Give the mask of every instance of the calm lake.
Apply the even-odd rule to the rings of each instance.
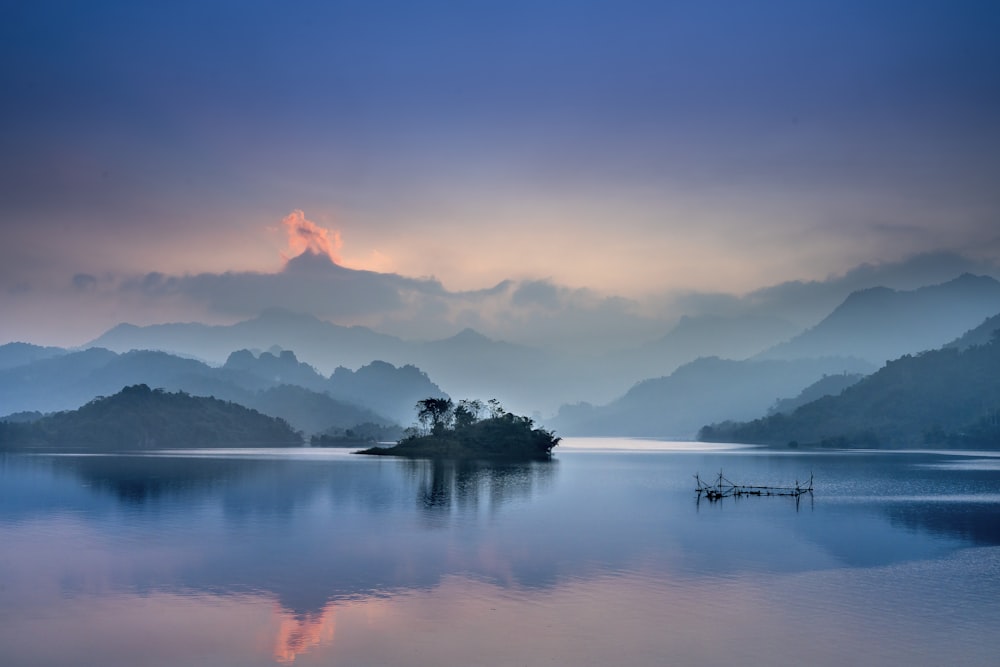
[[[1000,454],[976,452],[772,452],[749,448],[632,440],[566,438],[552,463],[515,465],[435,463],[361,457],[337,450],[221,450],[129,456],[0,455],[0,666],[107,665],[248,667],[274,664],[355,666],[692,665],[996,665],[1000,646]],[[711,478],[721,470],[735,482],[786,485],[815,476],[815,493],[800,498],[754,497],[696,502],[693,474]]]

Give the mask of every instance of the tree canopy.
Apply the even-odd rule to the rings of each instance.
[[[455,404],[451,399],[430,397],[417,402],[416,408],[419,427],[409,428],[409,434],[391,448],[371,448],[358,453],[367,454],[418,457],[473,458],[490,458],[543,460],[551,457],[551,451],[561,441],[551,431],[535,427],[532,419],[504,411],[500,402],[493,398],[484,405],[481,401],[464,399]]]
[[[96,398],[77,410],[56,413],[28,423],[0,422],[0,448],[72,448],[102,451],[114,451],[171,447],[264,446],[297,446],[302,444],[302,437],[283,420],[267,416],[237,404],[212,398],[191,396],[183,392],[172,393],[140,384],[126,387],[113,396]]]

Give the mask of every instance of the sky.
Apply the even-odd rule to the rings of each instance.
[[[345,324],[363,324],[405,337],[443,337],[470,325],[496,337],[531,339],[584,330],[594,337],[651,338],[682,314],[786,284],[821,282],[922,263],[990,270],[1000,254],[1000,5],[990,1],[556,1],[172,2],[7,0],[0,4],[0,324],[0,339],[78,345],[120,322],[237,321],[275,304]]]

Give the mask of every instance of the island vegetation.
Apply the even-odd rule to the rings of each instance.
[[[528,460],[550,460],[552,449],[561,441],[551,431],[535,427],[532,419],[505,411],[499,401],[492,399],[486,402],[464,399],[455,404],[450,398],[431,397],[418,401],[416,405],[418,425],[409,429],[407,435],[392,447],[374,447],[358,452],[362,454],[398,456],[414,458],[462,458]]]
[[[29,422],[0,421],[0,449],[72,449],[88,451],[127,451],[168,447],[181,448],[239,446],[302,446],[302,434],[295,431],[284,420],[271,417],[237,404],[208,397],[199,397],[180,392],[173,393],[140,384],[126,387],[113,396],[96,398],[78,409],[51,414]]]

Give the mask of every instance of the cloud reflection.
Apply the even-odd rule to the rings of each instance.
[[[298,656],[318,646],[333,643],[336,627],[336,607],[328,604],[319,614],[294,614],[278,607],[279,622],[274,650],[274,657],[277,662],[283,664],[292,664]]]

